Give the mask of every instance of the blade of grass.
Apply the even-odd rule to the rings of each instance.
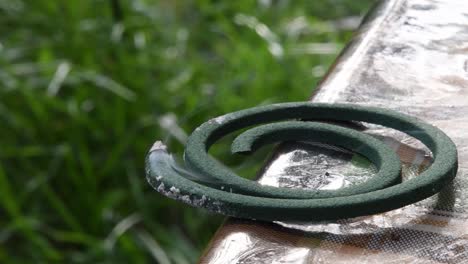
[[[13,221],[17,224],[19,230],[25,238],[32,242],[48,259],[53,260],[58,260],[62,258],[61,254],[56,250],[42,237],[32,228],[29,222],[25,220],[20,211],[20,209],[15,201],[11,187],[3,167],[2,163],[0,163],[0,203],[11,219]]]

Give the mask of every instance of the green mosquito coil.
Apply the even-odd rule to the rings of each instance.
[[[420,201],[437,193],[455,177],[457,170],[457,153],[456,146],[448,136],[439,129],[410,116],[389,109],[348,104],[328,104],[305,102],[292,102],[256,107],[231,113],[209,120],[197,128],[190,136],[186,145],[184,156],[186,170],[176,166],[172,157],[161,142],[156,142],[146,156],[146,177],[151,186],[164,195],[194,206],[230,216],[270,221],[309,221],[332,220],[376,214],[399,208]],[[239,176],[210,156],[207,151],[216,141],[228,134],[255,125],[259,126],[248,129],[235,138],[231,146],[232,153],[249,154],[264,145],[287,140],[308,140],[342,147],[362,155],[371,161],[377,168],[377,173],[365,182],[336,190],[296,189],[266,186]],[[381,141],[367,134],[348,128],[327,123],[329,121],[359,121],[381,125],[401,131],[419,140],[429,148],[433,156],[433,162],[428,169],[415,178],[402,181],[400,160],[394,151]]]

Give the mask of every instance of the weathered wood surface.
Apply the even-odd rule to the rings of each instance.
[[[459,155],[459,170],[456,180],[441,193],[420,203],[383,214],[334,222],[310,223],[267,223],[229,218],[220,228],[199,263],[468,263],[468,1],[452,0],[391,0],[382,2],[367,18],[352,41],[336,62],[311,99],[315,102],[344,102],[385,107],[416,116],[444,130],[457,144]],[[259,180],[263,184],[296,188],[336,188],[364,180],[372,174],[374,168],[357,156],[340,149],[306,143],[285,143],[280,146],[277,153],[265,167]],[[366,131],[382,139],[393,147],[401,157],[404,165],[403,171],[406,178],[414,177],[430,163],[430,153],[418,142],[404,134],[365,123]]]

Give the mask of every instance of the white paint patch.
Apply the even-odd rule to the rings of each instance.
[[[173,186],[170,188],[170,191],[175,194],[179,194],[180,192],[181,191],[177,188]]]
[[[164,183],[162,183],[158,186],[157,191],[163,194],[165,194],[165,188]]]

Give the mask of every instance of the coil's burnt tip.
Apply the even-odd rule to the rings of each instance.
[[[162,141],[158,140],[152,145],[152,146],[150,150],[149,151],[149,152],[158,151],[156,150],[162,151],[160,150],[167,152],[167,147]]]

